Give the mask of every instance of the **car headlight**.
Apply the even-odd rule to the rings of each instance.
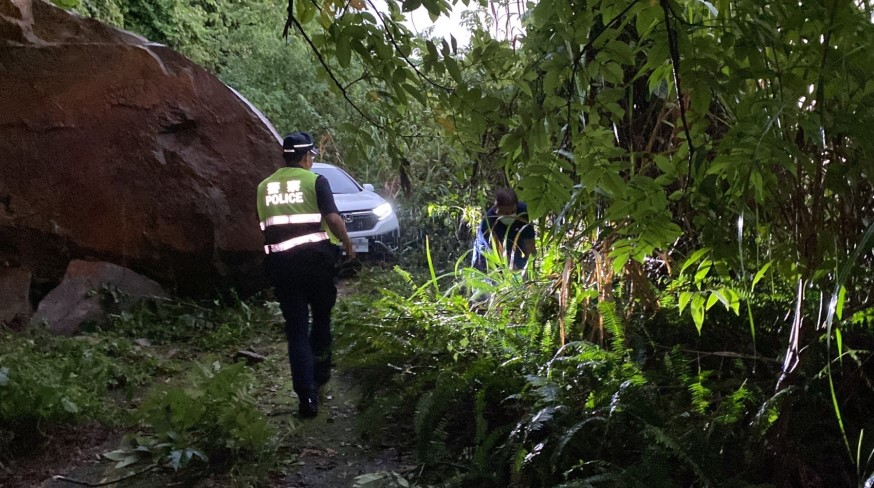
[[[391,205],[388,203],[383,203],[372,210],[375,215],[381,220],[389,216],[393,212]]]

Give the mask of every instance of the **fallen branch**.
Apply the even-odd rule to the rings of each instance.
[[[51,478],[55,481],[62,481],[78,485],[92,487],[100,487],[114,484],[139,476],[159,467],[159,464],[152,464],[142,470],[111,481],[93,482],[84,481],[59,475],[56,475]]]

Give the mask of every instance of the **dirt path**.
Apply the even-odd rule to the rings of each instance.
[[[396,449],[386,446],[366,446],[358,436],[357,421],[357,411],[361,395],[353,377],[341,368],[335,368],[331,381],[322,389],[320,397],[320,413],[315,419],[307,420],[298,419],[296,413],[297,399],[288,397],[287,392],[291,390],[290,378],[286,378],[277,390],[279,397],[277,403],[288,403],[287,411],[279,410],[272,415],[286,420],[291,427],[291,433],[284,443],[297,459],[286,469],[287,474],[272,485],[278,488],[316,487],[335,488],[345,488],[354,486],[356,477],[370,475],[371,484],[363,484],[364,479],[359,480],[361,486],[377,486],[384,487],[401,486],[392,482],[393,477],[412,471],[415,467],[404,463],[401,454]],[[289,377],[285,342],[274,344],[271,362],[282,357],[281,365],[271,364],[272,370],[278,367]],[[338,285],[338,299],[349,295],[348,282],[344,281]],[[382,476],[386,478],[380,483],[375,480]]]
[[[384,447],[364,446],[358,436],[355,422],[360,395],[350,377],[341,371],[324,388],[319,416],[314,419],[300,422],[300,426],[289,439],[289,443],[296,445],[297,460],[294,464],[295,472],[291,472],[274,486],[286,488],[299,487],[352,487],[356,477],[369,474],[385,473],[409,471],[410,467],[404,466],[400,455],[394,448]]]

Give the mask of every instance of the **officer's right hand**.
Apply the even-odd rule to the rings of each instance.
[[[340,277],[351,277],[356,275],[362,268],[362,263],[357,259],[353,257],[345,260],[340,264],[338,269]]]

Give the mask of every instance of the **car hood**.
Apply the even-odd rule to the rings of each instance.
[[[386,201],[376,193],[364,190],[360,192],[349,194],[334,194],[333,196],[337,207],[340,212],[360,211],[371,210]]]

